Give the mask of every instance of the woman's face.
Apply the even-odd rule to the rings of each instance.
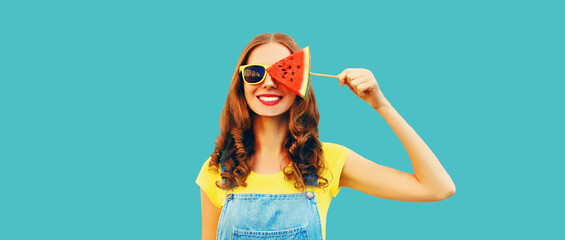
[[[289,110],[295,100],[296,94],[272,78],[269,74],[265,73],[266,75],[264,81],[259,84],[253,85],[244,83],[244,87],[245,97],[250,109],[258,115],[263,116],[277,116],[282,114]],[[249,53],[247,64],[260,64],[271,65],[291,54],[290,50],[285,46],[279,43],[270,42],[256,47]]]

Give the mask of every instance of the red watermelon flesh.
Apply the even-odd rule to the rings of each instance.
[[[305,99],[308,90],[310,71],[310,56],[309,47],[305,47],[305,48],[277,62],[268,68],[266,70],[270,76],[288,88],[295,93]]]

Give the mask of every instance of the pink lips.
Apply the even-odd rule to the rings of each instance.
[[[262,95],[258,95],[258,97],[257,97],[260,102],[266,105],[275,105],[281,101],[283,99],[282,96],[273,94],[260,94]],[[280,99],[276,101],[264,101],[259,98],[261,97],[280,97]]]

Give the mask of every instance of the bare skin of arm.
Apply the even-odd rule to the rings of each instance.
[[[201,190],[201,200],[202,222],[202,240],[215,240],[216,238],[217,227],[219,219],[221,212],[221,208],[216,207],[210,200],[206,194]]]
[[[352,151],[347,156],[340,180],[340,186],[351,188],[377,197],[393,200],[416,202],[422,202],[441,201],[455,194],[455,185],[437,158],[425,143],[392,106],[382,93],[372,73],[365,69],[347,69],[337,76],[341,85],[346,85],[363,100],[368,102],[387,122],[400,140],[407,151],[414,170],[414,174],[404,172],[372,162]]]

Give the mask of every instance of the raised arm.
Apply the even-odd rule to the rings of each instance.
[[[348,187],[374,196],[393,200],[419,202],[439,201],[452,196],[455,192],[455,185],[437,158],[425,143],[405,120],[397,112],[383,95],[372,73],[366,69],[347,69],[337,76],[341,85],[346,85],[359,97],[370,104],[386,121],[391,127],[406,149],[414,169],[414,174],[404,172],[372,162],[352,151],[348,155],[341,175],[340,186]]]

